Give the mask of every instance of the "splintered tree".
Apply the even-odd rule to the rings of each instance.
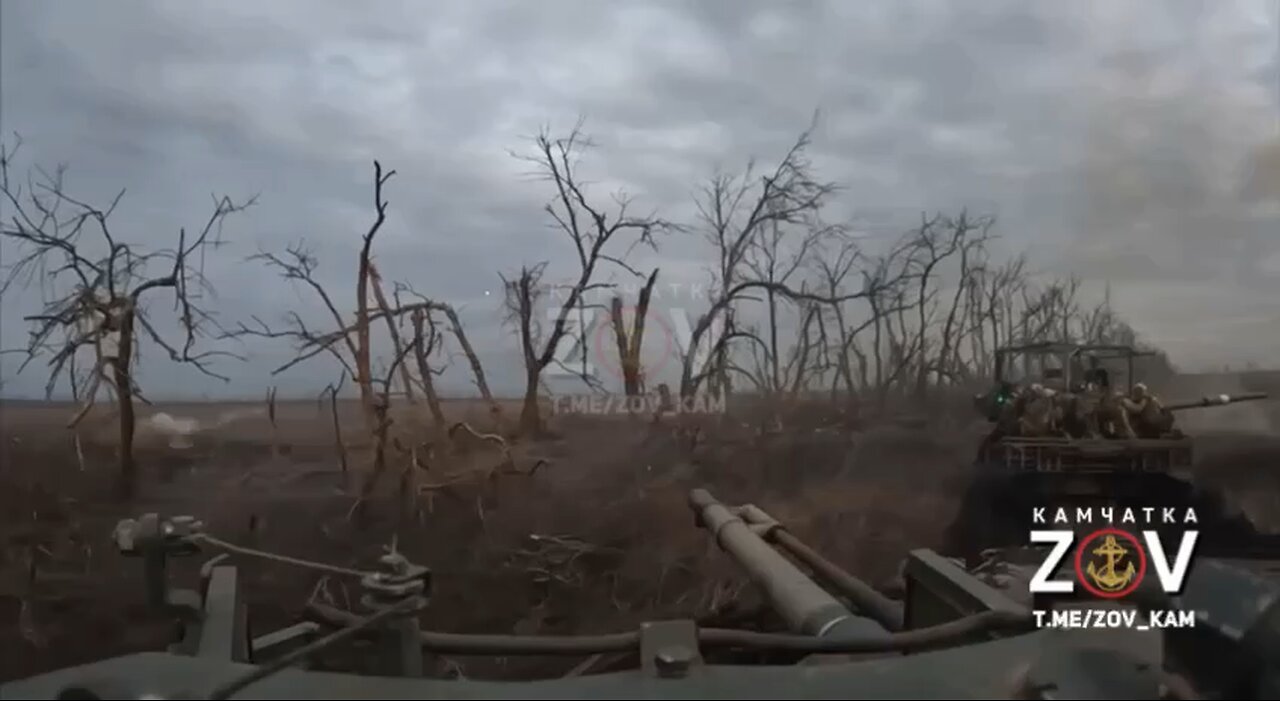
[[[589,200],[577,172],[577,162],[583,151],[593,146],[579,123],[565,137],[553,137],[545,129],[534,140],[535,154],[515,156],[536,165],[538,176],[554,185],[554,197],[544,208],[557,229],[564,233],[573,244],[578,272],[560,303],[552,328],[545,338],[541,338],[539,323],[534,317],[539,300],[542,276],[547,266],[546,262],[523,267],[514,279],[503,278],[507,305],[512,321],[517,325],[526,373],[526,384],[520,420],[520,431],[526,435],[538,433],[542,427],[538,398],[538,390],[543,370],[553,361],[558,346],[565,334],[568,320],[586,293],[610,285],[594,282],[601,262],[608,262],[627,268],[622,258],[605,249],[625,237],[631,239],[629,250],[642,243],[656,249],[653,234],[670,226],[654,216],[635,217],[628,214],[630,199],[620,194],[613,196],[616,210],[612,215]]]
[[[116,398],[119,426],[119,486],[122,497],[132,497],[136,487],[136,468],[134,455],[135,399],[145,399],[136,383],[134,369],[140,355],[140,335],[164,351],[172,361],[186,364],[211,377],[228,381],[206,364],[218,355],[237,357],[224,351],[196,351],[196,347],[210,326],[216,326],[210,313],[198,304],[203,292],[212,296],[214,289],[202,273],[205,252],[221,243],[221,225],[226,217],[253,204],[253,199],[239,204],[225,197],[215,198],[213,213],[194,236],[181,228],[172,249],[145,250],[120,238],[109,225],[110,217],[124,196],[123,190],[103,209],[74,198],[64,190],[65,166],[50,173],[37,169],[23,186],[9,176],[16,148],[0,147],[0,190],[10,215],[0,225],[0,237],[17,245],[18,253],[8,268],[3,290],[16,283],[30,287],[38,279],[46,300],[42,312],[24,317],[32,326],[23,367],[39,356],[47,359],[50,372],[45,391],[51,397],[61,376],[82,404],[69,423],[73,429],[93,406],[100,386],[105,383]],[[183,331],[181,343],[167,341],[151,318],[145,302],[163,290],[172,291],[177,322]],[[80,356],[91,356],[91,366],[82,377],[74,370]]]
[[[411,352],[423,376],[420,381],[437,427],[444,427],[443,414],[431,380],[429,356],[439,345],[438,339],[422,339],[433,312],[445,314],[476,375],[476,380],[487,400],[492,400],[480,365],[455,310],[449,305],[419,296],[406,286],[396,285],[394,306],[386,296],[373,257],[374,240],[385,222],[388,203],[383,194],[384,186],[396,171],[384,171],[380,163],[375,160],[373,186],[375,218],[362,238],[357,265],[355,312],[353,320],[346,318],[329,290],[317,279],[318,258],[302,243],[289,246],[282,254],[262,252],[250,257],[277,271],[285,279],[303,284],[319,300],[329,318],[323,328],[313,328],[298,312],[288,312],[284,327],[275,327],[255,317],[252,325],[242,323],[227,336],[292,340],[296,356],[273,370],[276,375],[324,353],[334,358],[359,386],[365,431],[371,442],[373,458],[362,492],[367,495],[374,489],[384,469],[391,384],[398,376],[410,403],[415,403],[412,372],[404,360]],[[396,360],[386,379],[373,377],[371,324],[386,324]],[[416,318],[414,339],[401,337],[399,321]],[[400,304],[401,293],[415,294],[419,301]],[[377,308],[371,308],[369,298],[372,294]],[[431,334],[437,333],[431,321]]]
[[[429,317],[426,311],[419,309],[411,314],[412,326],[414,333],[413,349],[425,397],[435,425],[438,431],[443,432],[447,427],[440,398],[435,386],[434,377],[442,372],[442,369],[435,369],[431,367],[430,357],[440,346],[442,338],[433,319]]]
[[[394,170],[384,172],[381,164],[375,160],[373,194],[375,218],[362,238],[356,281],[356,312],[353,324],[346,320],[334,299],[315,277],[317,259],[302,242],[288,247],[283,255],[261,252],[250,257],[249,261],[260,261],[279,272],[283,278],[303,284],[312,291],[324,306],[334,326],[332,330],[322,332],[311,328],[297,312],[288,312],[288,327],[276,330],[258,317],[253,318],[255,326],[250,327],[242,322],[226,336],[292,339],[297,351],[297,356],[274,370],[273,375],[324,353],[331,354],[358,385],[366,430],[370,436],[376,436],[379,424],[375,411],[376,396],[371,369],[370,321],[381,313],[370,313],[368,300],[372,263],[372,247],[377,234],[385,222],[388,203],[383,196],[384,185],[396,174]]]
[[[625,392],[627,397],[638,396],[645,392],[641,355],[647,314],[654,286],[658,277],[659,269],[655,268],[640,291],[632,322],[631,331],[627,330],[622,297],[615,295],[611,301],[610,317],[619,356],[619,366],[622,372]]]
[[[263,251],[250,257],[276,270],[284,279],[302,283],[313,292],[323,305],[333,325],[322,329],[314,328],[296,312],[288,312],[285,327],[276,327],[255,316],[251,325],[242,322],[228,336],[288,339],[293,343],[296,355],[272,371],[273,375],[282,373],[319,355],[327,354],[336,360],[352,378],[369,378],[370,398],[376,398],[372,374],[360,374],[361,363],[372,354],[366,347],[371,334],[360,334],[361,319],[347,320],[339,310],[333,297],[316,277],[318,258],[302,244],[288,246],[282,255]],[[451,330],[469,361],[482,394],[491,405],[495,405],[480,363],[456,311],[451,305],[422,297],[406,286],[399,285],[396,296],[405,291],[418,297],[418,301],[391,305],[383,298],[377,311],[367,311],[363,318],[366,324],[389,319],[393,322],[406,318],[413,320],[414,338],[406,340],[396,331],[390,335],[395,354],[414,353],[420,370],[426,367],[429,374],[439,374],[439,370],[430,370],[428,358],[440,345],[439,332],[431,315],[438,311],[448,319]],[[438,396],[426,378],[417,378],[427,396],[429,406],[434,414],[438,406]],[[365,425],[371,435],[379,424],[370,403]],[[410,371],[398,364],[399,375],[406,388],[414,379]],[[376,267],[371,263],[362,269],[377,284]]]

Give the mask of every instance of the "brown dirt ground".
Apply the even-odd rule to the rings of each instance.
[[[66,425],[68,405],[10,402],[0,407],[0,680],[164,645],[173,627],[144,606],[140,565],[115,553],[110,535],[117,520],[150,511],[195,515],[219,538],[283,554],[368,569],[393,537],[406,556],[433,569],[434,588],[423,626],[447,632],[585,633],[623,630],[647,619],[682,617],[728,621],[756,603],[735,569],[694,524],[685,500],[691,487],[705,486],[727,503],[755,502],[828,557],[874,583],[890,579],[909,548],[937,546],[967,480],[966,469],[981,426],[967,424],[925,431],[920,420],[889,422],[852,433],[825,409],[791,413],[784,432],[760,434],[745,409],[723,418],[698,417],[703,434],[695,447],[672,431],[627,418],[553,417],[553,439],[514,446],[518,465],[549,460],[534,476],[503,476],[489,492],[469,483],[403,510],[393,475],[363,525],[348,517],[353,501],[336,457],[330,407],[312,402],[281,403],[274,433],[260,406],[219,403],[147,407],[140,416],[160,411],[222,425],[196,434],[193,447],[174,450],[163,437],[141,428],[138,443],[142,488],[134,504],[121,503],[111,495],[115,477],[110,416],[91,416],[82,431],[83,468]],[[238,557],[257,634],[293,622],[322,577],[310,570]],[[478,472],[499,461],[492,446],[439,442],[420,481]],[[512,678],[560,674],[578,660],[488,660],[470,658],[451,661],[467,677]],[[1253,507],[1273,514],[1280,450],[1273,450],[1265,480],[1252,469],[1214,471],[1218,482],[1265,495]],[[563,553],[530,554],[533,535],[571,536],[591,545],[590,551],[565,565]],[[447,405],[451,420],[466,420],[479,430],[495,429],[493,418],[477,402],[455,401]],[[401,445],[421,444],[425,422],[408,413],[396,416]],[[356,443],[361,425],[354,401],[339,404],[346,441]],[[195,585],[194,570],[213,552],[181,562],[171,577],[179,587]],[[327,589],[339,604],[357,598],[356,583],[330,581]],[[366,456],[353,444],[350,472],[362,474]],[[1240,446],[1224,441],[1224,454]]]

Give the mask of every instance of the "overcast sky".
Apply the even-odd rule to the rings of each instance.
[[[376,248],[383,275],[462,307],[500,392],[518,388],[520,364],[498,329],[500,273],[542,260],[569,262],[572,250],[538,211],[550,193],[511,154],[544,124],[565,130],[582,114],[600,149],[582,165],[600,195],[624,186],[640,207],[687,219],[692,186],[716,167],[739,167],[749,155],[774,160],[821,107],[813,155],[823,174],[846,185],[840,204],[875,231],[894,232],[925,210],[968,207],[997,215],[1004,246],[1030,252],[1038,268],[1110,283],[1114,304],[1148,337],[1188,368],[1275,362],[1280,354],[1280,15],[1277,0],[1009,2],[751,2],[746,0],[454,2],[98,2],[5,0],[0,7],[0,126],[25,140],[19,165],[69,163],[68,188],[81,199],[105,203],[122,186],[129,191],[113,218],[115,231],[133,243],[171,242],[180,227],[197,227],[209,213],[210,193],[260,197],[258,206],[226,222],[228,245],[206,269],[221,291],[215,305],[225,323],[257,315],[275,322],[287,309],[315,310],[314,302],[243,256],[306,238],[321,258],[323,283],[350,300],[359,237],[371,221],[371,159],[399,171],[388,187],[389,219]],[[323,361],[268,380],[288,350],[260,345],[240,349],[251,362],[221,367],[236,378],[226,386],[146,357],[144,380],[156,395],[258,396],[269,381],[288,393],[314,393],[337,374]],[[697,244],[672,241],[657,261],[667,282],[702,280]],[[39,299],[29,294],[4,299],[0,329],[4,348],[22,345],[26,329],[20,317]],[[6,394],[39,394],[45,377],[37,366],[14,378],[12,357],[3,364]],[[450,372],[450,387],[465,392],[467,376]]]

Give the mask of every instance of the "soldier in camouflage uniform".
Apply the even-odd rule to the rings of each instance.
[[[1125,396],[1120,392],[1111,392],[1103,390],[1099,394],[1100,398],[1096,410],[1097,421],[1103,437],[1112,438],[1131,439],[1137,436],[1129,420],[1129,415],[1122,404]]]
[[[1020,435],[1031,437],[1041,437],[1053,435],[1057,432],[1056,409],[1054,397],[1056,393],[1038,384],[1033,384],[1026,391],[1024,395],[1024,408],[1019,418],[1019,431]]]
[[[1132,388],[1128,397],[1121,397],[1118,402],[1137,435],[1143,438],[1158,438],[1171,430],[1171,424],[1160,400],[1150,391],[1144,383],[1135,383]]]

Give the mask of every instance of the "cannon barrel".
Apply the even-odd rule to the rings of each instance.
[[[822,637],[890,635],[885,628],[873,620],[853,614],[769,544],[741,518],[703,489],[691,490],[689,501],[701,525],[713,535],[718,545],[736,561],[765,592],[773,606],[793,630]]]
[[[1267,399],[1269,395],[1262,392],[1250,392],[1234,395],[1222,394],[1214,396],[1207,396],[1194,400],[1177,401],[1164,404],[1164,408],[1169,411],[1179,411],[1188,409],[1221,406],[1240,402]]]
[[[901,630],[903,625],[903,608],[900,602],[895,602],[825,558],[798,539],[773,517],[754,505],[748,504],[740,507],[735,511],[767,542],[777,546],[814,573],[818,578],[852,603],[856,611],[869,617],[891,631]]]

